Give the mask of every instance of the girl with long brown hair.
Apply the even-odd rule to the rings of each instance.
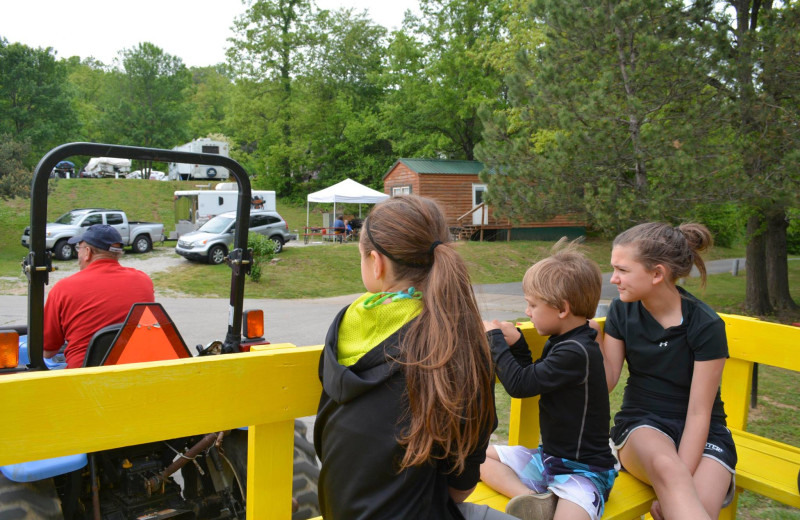
[[[479,481],[479,468],[497,421],[494,406],[492,360],[466,267],[452,246],[444,216],[434,201],[418,196],[397,196],[375,206],[360,232],[361,278],[368,292],[338,314],[330,328],[319,364],[323,391],[315,424],[314,444],[322,464],[319,482],[320,507],[325,520],[510,518],[483,506],[477,517],[472,507],[462,503]]]
[[[651,513],[656,520],[717,518],[721,508],[729,500],[734,487],[733,475],[737,460],[736,449],[725,421],[724,405],[720,398],[720,381],[728,352],[724,322],[710,307],[677,285],[677,280],[689,276],[693,266],[697,268],[704,285],[707,273],[700,253],[713,244],[709,230],[701,224],[689,223],[674,227],[664,223],[644,223],[623,232],[614,240],[611,258],[613,272],[610,282],[618,286],[619,298],[612,301],[605,325],[605,336],[602,344],[609,392],[617,384],[623,364],[627,360],[629,372],[621,409],[615,417],[611,435],[623,467],[637,478],[653,485],[658,500],[653,503]]]

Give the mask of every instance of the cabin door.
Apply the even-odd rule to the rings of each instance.
[[[488,185],[482,184],[472,184],[472,207],[474,208],[484,202],[484,195]],[[488,224],[488,209],[485,205],[483,208],[477,210],[472,213],[472,225],[484,225]]]

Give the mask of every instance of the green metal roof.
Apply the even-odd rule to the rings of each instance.
[[[476,175],[484,169],[483,163],[479,161],[436,159],[423,159],[401,158],[397,162],[401,162],[413,171],[419,174],[442,174],[465,175]]]

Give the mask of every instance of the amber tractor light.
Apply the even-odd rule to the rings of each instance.
[[[251,339],[262,338],[264,335],[264,315],[263,310],[250,310],[244,311],[243,324],[243,336],[247,339]]]
[[[0,331],[0,368],[16,368],[19,363],[19,334],[14,331]]]

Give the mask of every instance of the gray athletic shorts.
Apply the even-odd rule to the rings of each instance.
[[[617,451],[624,446],[632,432],[640,428],[651,428],[671,438],[677,449],[685,426],[685,421],[681,419],[672,419],[664,418],[650,412],[639,409],[640,410],[621,411],[616,414],[610,434],[612,443]],[[731,473],[732,477],[728,492],[722,506],[727,506],[733,499],[735,488],[735,468],[738,460],[735,445],[731,433],[725,425],[719,422],[711,421],[707,441],[702,456],[715,460]]]

